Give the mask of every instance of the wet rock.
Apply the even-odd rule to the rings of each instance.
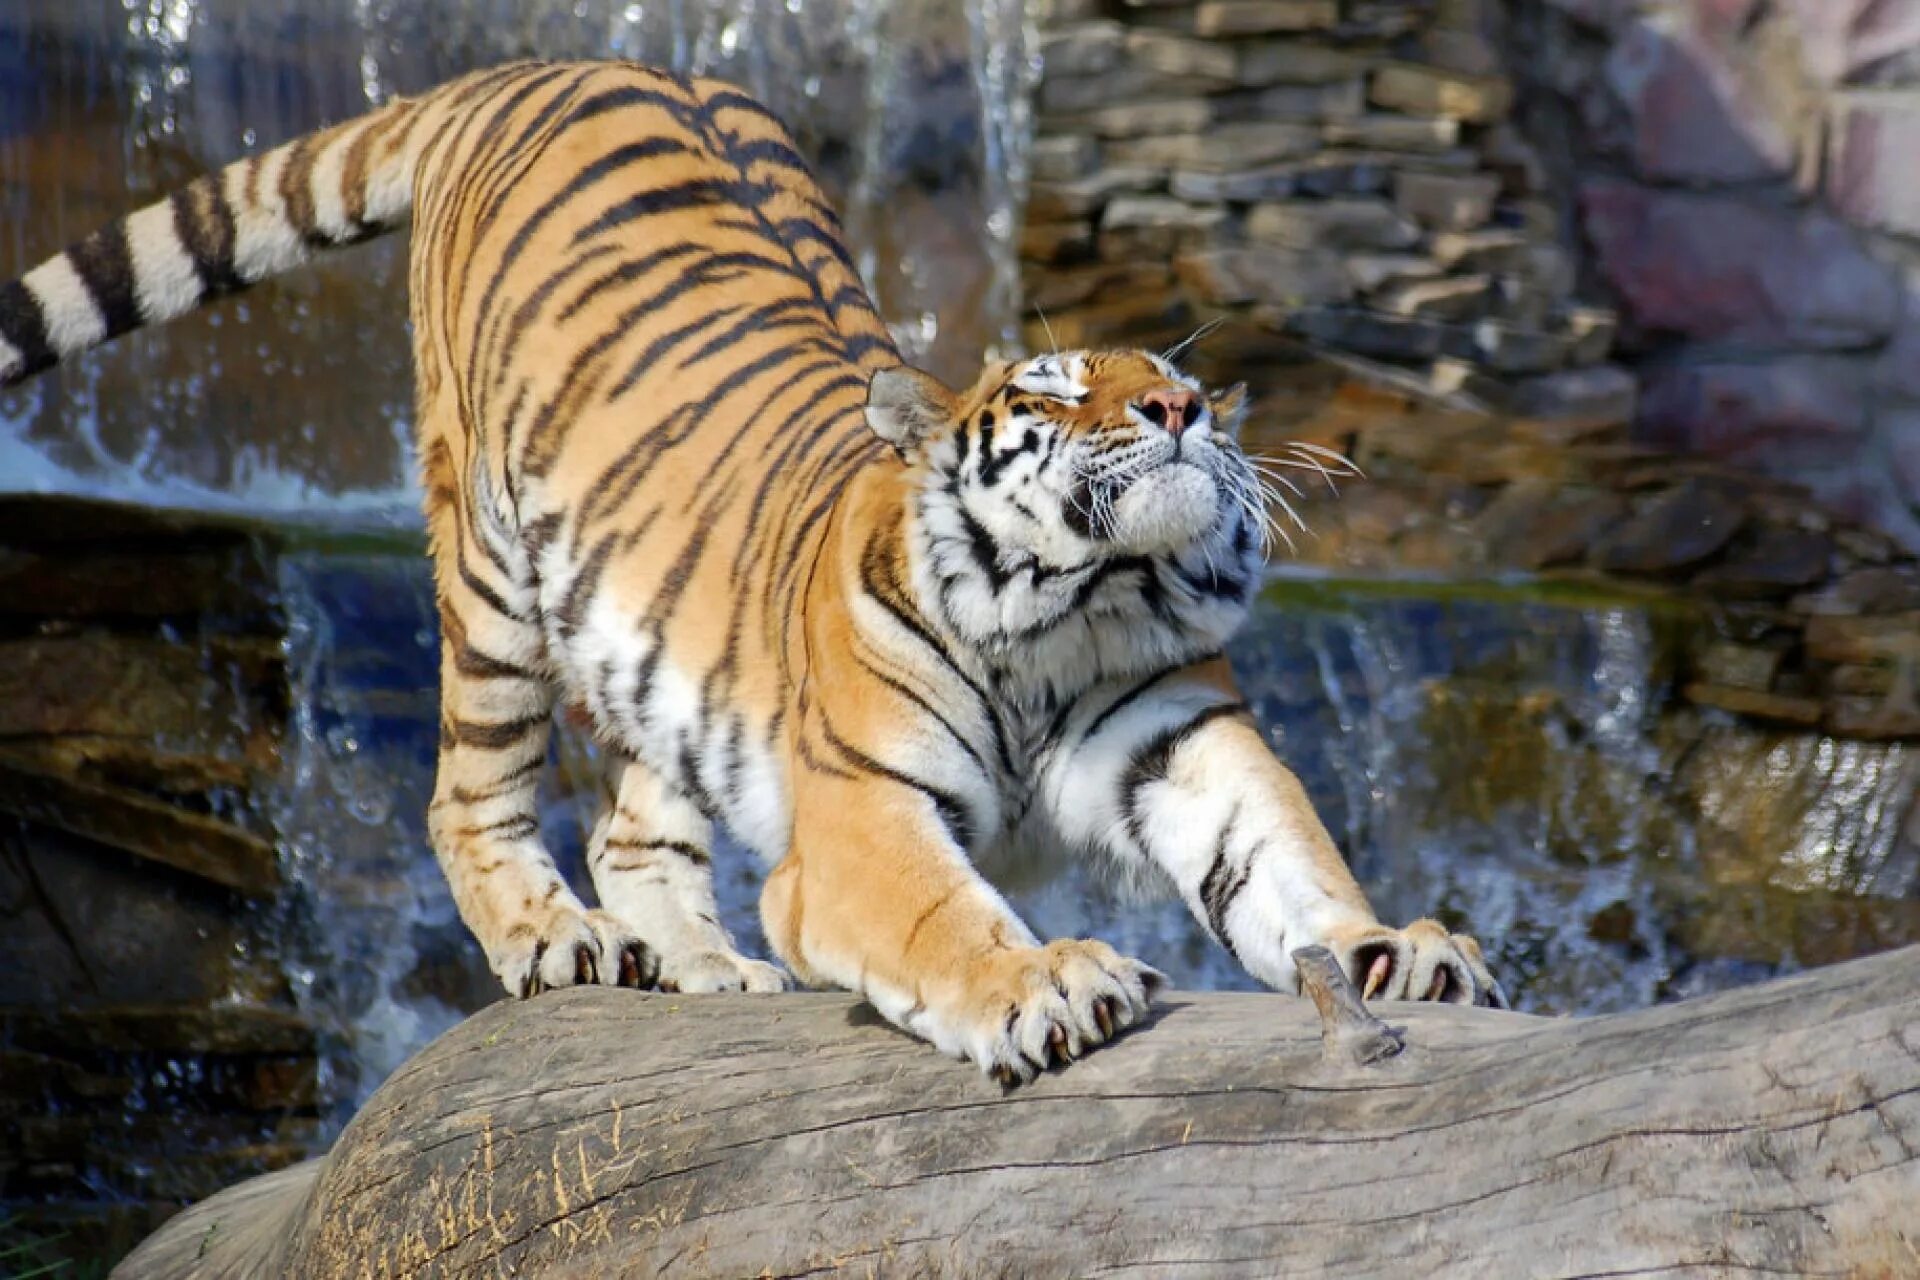
[[[1132,262],[1100,263],[1048,272],[1026,292],[1028,306],[1052,313],[1120,295],[1135,296],[1165,291],[1171,281],[1171,271],[1159,261],[1136,261]]]
[[[1089,134],[1108,139],[1122,139],[1165,134],[1193,134],[1205,129],[1214,117],[1212,107],[1205,98],[1183,98],[1178,100],[1131,103],[1105,107],[1094,111],[1051,118],[1045,122],[1049,130]]]
[[[1401,211],[1420,225],[1430,229],[1464,231],[1483,225],[1489,219],[1501,185],[1497,177],[1485,174],[1452,174],[1401,172],[1394,176],[1393,201]]]
[[[1832,540],[1820,534],[1804,530],[1769,526],[1757,530],[1752,537],[1734,548],[1723,560],[1693,580],[1697,586],[1719,593],[1784,596],[1826,578],[1833,558]]]
[[[1467,275],[1406,282],[1388,286],[1377,293],[1375,301],[1382,309],[1397,315],[1422,316],[1453,320],[1468,319],[1482,312],[1492,292],[1492,281],[1484,275]]]
[[[1110,164],[1088,177],[1070,182],[1035,182],[1029,190],[1029,217],[1040,222],[1060,222],[1081,219],[1100,210],[1110,199],[1119,194],[1151,192],[1165,184],[1165,172],[1151,167],[1126,164]]]
[[[1021,229],[1020,253],[1023,260],[1043,264],[1079,261],[1093,255],[1095,233],[1091,221],[1083,219],[1057,222],[1028,220]]]
[[[1508,487],[1485,508],[1474,522],[1474,531],[1485,546],[1487,563],[1536,570],[1580,562],[1590,547],[1625,516],[1628,504],[1622,497],[1606,491],[1580,490],[1549,481],[1522,481]]]
[[[1339,350],[1397,360],[1430,360],[1441,354],[1446,335],[1446,326],[1432,320],[1398,317],[1374,311],[1328,306],[1304,307],[1280,320],[1284,327],[1315,342]]]
[[[1838,615],[1878,614],[1920,611],[1920,570],[1910,566],[1855,568],[1839,576],[1819,590],[1796,597],[1790,606],[1796,613]]]
[[[1179,279],[1202,300],[1218,305],[1233,306],[1257,303],[1294,307],[1306,304],[1344,301],[1351,296],[1352,286],[1340,264],[1326,255],[1255,246],[1218,248],[1182,255],[1174,265]]]
[[[1600,270],[1623,301],[1632,323],[1643,332],[1778,345],[1837,348],[1871,344],[1891,334],[1900,312],[1900,293],[1885,271],[1856,244],[1843,222],[1818,212],[1760,206],[1732,196],[1654,190],[1613,180],[1593,179],[1579,191],[1585,229],[1594,246]]]
[[[1741,690],[1766,691],[1773,687],[1775,677],[1781,668],[1784,652],[1779,646],[1764,646],[1722,641],[1706,645],[1692,656],[1692,666],[1696,679],[1705,684]]]
[[[1245,233],[1252,240],[1298,250],[1394,250],[1407,248],[1419,240],[1419,231],[1390,204],[1382,200],[1355,197],[1320,201],[1294,201],[1263,203],[1250,210],[1245,221]]]
[[[1211,76],[1197,72],[1174,72],[1136,61],[1086,76],[1051,74],[1043,79],[1036,99],[1043,120],[1053,117],[1069,117],[1129,103],[1144,105],[1152,100],[1188,98],[1195,93],[1225,88],[1233,83],[1230,51],[1218,50],[1226,56],[1224,72]]]
[[[1683,365],[1656,372],[1646,379],[1640,406],[1640,422],[1649,439],[1666,445],[1687,447],[1720,457],[1750,457],[1762,449],[1777,461],[1783,446],[1804,460],[1849,447],[1867,431],[1869,371],[1863,360],[1827,355],[1774,356],[1754,363],[1700,363]]]
[[[1239,83],[1244,60],[1231,45],[1190,38],[1171,33],[1135,30],[1125,36],[1125,53],[1131,63],[1145,67],[1163,76],[1176,78],[1199,86],[1224,88]]]
[[[1564,335],[1540,329],[1517,326],[1488,318],[1473,326],[1471,333],[1471,355],[1492,371],[1510,374],[1538,374],[1556,369],[1567,361],[1571,348],[1569,340]]]
[[[1916,685],[1911,680],[1901,696],[1873,697],[1837,697],[1830,700],[1824,725],[1830,733],[1848,738],[1871,741],[1920,738],[1920,703],[1915,700]]]
[[[1805,648],[1809,657],[1830,663],[1920,662],[1920,612],[1851,616],[1826,614],[1813,616],[1808,620],[1804,635]]]
[[[1523,233],[1490,228],[1479,230],[1438,232],[1430,238],[1429,253],[1443,269],[1499,274],[1525,271],[1531,264],[1531,253],[1534,247]]]
[[[1337,26],[1340,20],[1338,0],[1203,0],[1194,7],[1194,31],[1201,36],[1230,36],[1323,30]]]
[[[1049,26],[1041,31],[1040,48],[1048,82],[1057,77],[1091,76],[1110,70],[1119,62],[1127,39],[1127,29],[1119,22],[1105,19],[1060,26]]]
[[[1117,260],[1155,259],[1164,261],[1201,240],[1228,220],[1226,211],[1216,206],[1193,205],[1170,196],[1119,196],[1107,204],[1100,223],[1099,251],[1102,257]]]
[[[1718,487],[1691,480],[1644,503],[1593,548],[1590,559],[1599,567],[1611,572],[1663,575],[1690,568],[1723,549],[1746,523],[1746,512],[1740,503]]]
[[[1771,693],[1750,688],[1693,682],[1682,686],[1682,696],[1696,705],[1712,707],[1763,722],[1808,727],[1820,725],[1826,708],[1820,699]]]
[[[1613,312],[1593,307],[1569,307],[1561,310],[1556,317],[1570,344],[1567,361],[1576,366],[1591,366],[1604,361],[1612,351],[1617,329],[1617,318]]]
[[[1374,71],[1369,90],[1369,101],[1380,107],[1417,116],[1435,115],[1472,123],[1487,123],[1504,117],[1512,106],[1512,85],[1503,78],[1465,75],[1409,63],[1384,65]]]
[[[1364,293],[1370,294],[1386,286],[1410,281],[1431,279],[1442,274],[1441,268],[1427,257],[1414,253],[1362,254],[1348,255],[1343,264],[1355,287]]]
[[[1283,84],[1241,93],[1219,100],[1221,118],[1252,121],[1303,121],[1322,122],[1359,116],[1366,108],[1365,82],[1356,77],[1348,80],[1325,84]]]

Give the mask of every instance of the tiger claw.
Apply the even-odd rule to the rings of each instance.
[[[1365,979],[1362,992],[1362,1000],[1370,1000],[1384,985],[1391,971],[1392,961],[1391,954],[1381,953],[1374,958]]]

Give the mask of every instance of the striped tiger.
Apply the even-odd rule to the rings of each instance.
[[[779,121],[736,87],[627,64],[523,62],[485,70],[238,162],[99,232],[0,289],[0,381],[11,384],[65,357],[411,220],[410,292],[419,460],[442,632],[440,740],[429,834],[462,916],[510,994],[592,983],[697,991],[782,989],[783,970],[742,955],[718,919],[709,864],[716,820],[772,864],[760,905],[771,948],[800,981],[853,988],[897,1025],[1010,1081],[1087,1051],[1143,1017],[1162,976],[1098,940],[1039,941],[974,867],[993,847],[1038,840],[1160,873],[1252,976],[1297,990],[1294,948],[1325,944],[1369,996],[1505,1004],[1475,942],[1425,920],[1399,930],[1379,924],[1297,781],[1267,747],[1221,657],[1258,587],[1266,527],[1257,472],[1236,444],[1245,392],[1210,392],[1161,356],[1136,350],[1057,352],[987,367],[959,391],[902,363],[845,247],[837,219]],[[559,874],[537,830],[536,792],[557,704],[582,714],[611,764],[586,859],[600,906],[590,910]]]

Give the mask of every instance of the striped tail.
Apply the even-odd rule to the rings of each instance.
[[[397,100],[369,114],[230,165],[95,233],[0,288],[0,386],[10,385],[139,326],[159,323],[306,262],[316,250],[352,244],[396,228],[410,215],[421,111],[463,82],[457,81],[418,98]]]

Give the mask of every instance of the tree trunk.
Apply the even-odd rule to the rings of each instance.
[[[113,1274],[122,1277],[519,1275],[1063,1275],[1616,1276],[1681,1271],[1920,1275],[1920,948],[1911,948],[1746,989],[1625,1015],[1559,1021],[1451,1007],[1385,1006],[1405,1041],[1354,1010],[1342,979],[1321,990],[1324,1024],[1309,1002],[1276,995],[1173,996],[1144,1030],[1011,1092],[894,1031],[845,995],[686,997],[583,987],[487,1008],[405,1065],[366,1105],[327,1158],[246,1183],[179,1215]]]

